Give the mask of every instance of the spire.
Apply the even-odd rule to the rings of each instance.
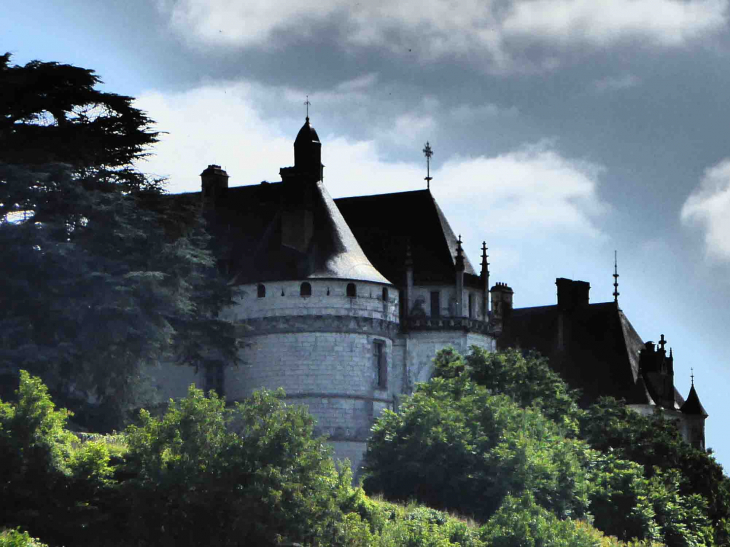
[[[455,264],[457,271],[464,271],[465,267],[463,251],[462,245],[461,234],[459,237],[457,244],[457,249],[455,261]]]
[[[430,181],[433,179],[430,175],[430,159],[433,154],[433,152],[428,141],[426,142],[423,152],[427,160],[427,177],[423,180],[427,180],[427,189],[430,189]]]
[[[614,280],[613,287],[614,285],[614,290],[613,294],[615,303],[618,303],[618,297],[620,293],[618,291],[618,281],[619,275],[617,272],[617,251],[615,251],[614,271],[613,278],[614,276]]]
[[[305,102],[303,103],[306,107],[306,120],[309,121],[309,115],[308,110],[309,112],[309,107],[311,104],[311,103],[308,98],[308,96],[307,94]]]
[[[694,378],[693,371],[691,375],[692,383],[690,391],[684,403],[680,408],[680,413],[698,415],[707,418],[708,414],[701,403],[693,382]]]
[[[691,386],[694,387],[694,379],[693,368],[691,368]],[[671,350],[670,348],[670,352],[671,354]]]
[[[482,286],[482,321],[489,321],[489,271],[488,267],[489,267],[486,242],[483,240],[482,251],[481,278]]]
[[[489,271],[488,266],[489,268],[488,256],[487,251],[488,249],[485,241],[483,241],[482,252],[482,264],[481,262],[482,275],[488,277],[489,275]]]

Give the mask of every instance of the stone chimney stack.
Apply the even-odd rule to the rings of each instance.
[[[575,281],[564,278],[556,278],[558,307],[561,312],[569,312],[577,308],[589,305],[589,299],[590,283],[582,281]]]
[[[205,201],[214,201],[225,193],[228,187],[228,181],[229,177],[226,172],[220,165],[211,164],[200,174],[202,185],[202,199]]]
[[[500,331],[504,331],[506,325],[509,321],[513,307],[513,297],[514,291],[505,283],[498,282],[491,288],[492,312],[492,316],[497,327]]]

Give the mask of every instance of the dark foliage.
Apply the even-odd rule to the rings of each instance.
[[[610,452],[617,457],[635,462],[644,467],[646,478],[651,478],[658,472],[679,471],[678,480],[679,493],[683,496],[701,495],[707,505],[707,513],[712,521],[715,532],[715,540],[718,545],[730,544],[730,479],[723,473],[723,469],[710,454],[689,445],[682,440],[675,425],[660,414],[652,417],[641,416],[629,409],[619,401],[605,397],[590,407],[580,421],[581,435],[592,447],[604,452]]]
[[[146,366],[174,359],[196,367],[212,362],[236,363],[235,333],[232,324],[218,319],[218,312],[231,301],[229,289],[217,274],[198,204],[171,199],[162,193],[160,180],[150,180],[132,166],[156,140],[149,118],[132,106],[132,99],[96,90],[98,79],[89,69],[35,61],[24,66],[10,66],[8,55],[0,57],[0,249],[0,292],[5,298],[0,313],[0,370],[25,369],[42,376],[60,402],[76,411],[76,420],[99,431],[120,425],[125,410],[138,404]]]

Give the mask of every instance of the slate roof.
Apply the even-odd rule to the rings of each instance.
[[[306,184],[310,189],[313,236],[308,248],[304,253],[282,244],[282,217],[285,213],[287,197],[285,183],[263,183],[259,185],[226,188],[206,215],[211,232],[215,235],[215,253],[226,260],[233,284],[319,278],[368,281],[389,284],[388,280],[369,261],[321,181],[298,184],[300,189]]]
[[[652,388],[639,374],[639,353],[646,346],[628,319],[615,302],[579,306],[569,311],[561,311],[557,305],[516,309],[512,310],[502,337],[498,341],[499,347],[519,347],[523,349],[534,349],[549,358],[551,366],[572,387],[582,391],[581,403],[587,404],[602,396],[611,396],[635,404],[653,404],[657,398],[652,392]],[[679,408],[685,401],[675,389],[675,409]],[[562,347],[558,342],[561,323],[563,331]]]
[[[414,283],[418,285],[439,284],[453,284],[455,280],[455,258],[458,240],[440,208],[429,190],[419,190],[406,192],[335,199],[336,203],[347,223],[373,265],[395,284],[401,286],[405,284],[405,270],[406,247],[410,243],[414,272]],[[465,285],[479,287],[479,277],[469,260],[465,257]]]
[[[701,403],[695,389],[694,384],[692,384],[690,392],[686,400],[680,409],[682,413],[687,414],[696,415],[700,415],[706,418],[708,414]]]

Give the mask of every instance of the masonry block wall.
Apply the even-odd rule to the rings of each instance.
[[[242,286],[237,289],[236,304],[227,311],[228,318],[246,326],[249,330],[242,329],[244,345],[240,354],[243,365],[226,370],[225,392],[228,400],[240,400],[250,395],[254,390],[283,388],[289,402],[306,406],[317,421],[316,432],[329,437],[338,458],[350,458],[355,467],[359,466],[372,422],[384,408],[393,408],[395,396],[401,383],[391,381],[396,374],[393,365],[393,342],[398,330],[398,293],[395,287],[374,283],[311,279],[304,282],[294,281]]]

